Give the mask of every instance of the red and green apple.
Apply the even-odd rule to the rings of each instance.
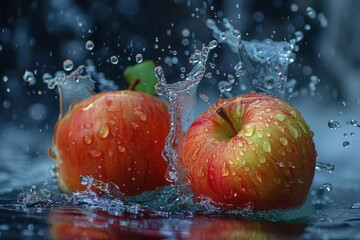
[[[199,116],[192,124],[186,133],[184,150],[181,164],[187,174],[188,184],[196,196],[207,196],[215,203],[219,205],[240,208],[246,207],[255,210],[286,209],[300,206],[305,201],[313,179],[315,168],[316,152],[313,140],[313,133],[298,110],[289,104],[275,97],[255,93],[252,93],[224,100],[221,99],[213,106]]]

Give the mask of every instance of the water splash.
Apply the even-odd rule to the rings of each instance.
[[[297,36],[288,42],[284,41],[275,42],[270,39],[268,39],[261,41],[256,40],[248,41],[242,40],[240,32],[234,28],[226,18],[222,20],[225,28],[225,32],[221,31],[217,26],[215,21],[211,19],[206,20],[207,27],[212,30],[214,38],[218,40],[221,43],[226,43],[234,53],[238,54],[239,60],[238,64],[234,68],[236,77],[238,77],[239,83],[243,80],[249,80],[252,86],[256,91],[279,97],[284,99],[286,94],[287,80],[287,73],[288,65],[294,62],[296,56],[294,52],[295,43],[301,40],[300,32],[297,32]]]
[[[166,140],[165,146],[163,152],[164,157],[168,163],[167,179],[175,185],[180,187],[180,190],[186,192],[181,196],[188,196],[191,194],[185,185],[185,177],[182,173],[179,164],[182,158],[181,154],[182,150],[185,132],[194,119],[194,111],[196,107],[196,91],[198,86],[204,75],[206,69],[205,67],[211,47],[209,46],[203,46],[202,50],[197,50],[194,54],[190,56],[189,60],[194,66],[193,68],[185,80],[170,84],[166,82],[162,67],[159,66],[155,68],[155,72],[158,82],[156,86],[156,90],[159,95],[165,97],[169,100],[170,104],[169,108],[171,128]],[[210,46],[216,45],[213,41]]]

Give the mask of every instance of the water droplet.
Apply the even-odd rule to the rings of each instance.
[[[43,82],[46,83],[47,83],[53,79],[52,75],[48,73],[44,73],[42,77]]]
[[[259,162],[262,164],[264,164],[266,162],[266,158],[264,156],[260,156],[259,158]]]
[[[110,59],[111,64],[115,64],[114,65],[118,64],[119,61],[117,57],[115,56],[111,56]]]
[[[36,79],[34,73],[30,71],[26,70],[23,76],[23,80],[26,82],[30,85],[34,85],[36,83]]]
[[[108,125],[102,125],[98,132],[98,134],[97,134],[100,139],[105,139],[109,134],[109,129]]]
[[[140,121],[144,122],[148,119],[147,118],[146,114],[140,111],[137,110],[133,113],[139,117]]]
[[[120,145],[118,146],[118,150],[121,154],[122,153],[126,152],[126,148],[124,146]]]
[[[263,140],[262,147],[263,151],[269,153],[271,152],[271,146],[269,142],[265,140],[264,142]]]
[[[93,127],[93,124],[90,122],[86,123],[85,123],[83,127],[86,129],[89,129]]]
[[[133,122],[131,124],[133,129],[136,130],[140,127],[139,126],[137,123]]]
[[[93,141],[93,140],[92,136],[86,135],[85,137],[84,135],[83,141],[84,139],[84,143],[88,145],[92,143]]]
[[[204,177],[205,175],[205,173],[202,165],[198,170],[197,172],[197,176],[200,177]]]
[[[226,33],[225,32],[221,32],[219,35],[219,39],[223,41],[227,40],[226,39]]]
[[[282,145],[285,146],[288,144],[288,140],[287,139],[282,137],[282,138],[279,139]]]
[[[205,75],[206,78],[212,78],[212,73],[211,72],[207,72]]]
[[[302,32],[300,31],[296,31],[294,34],[294,35],[296,42],[300,42],[303,38],[304,36]]]
[[[229,176],[230,172],[226,162],[223,162],[221,170],[221,175],[224,177]]]
[[[103,154],[103,152],[98,150],[89,150],[88,152],[90,157],[97,158],[102,156]]]
[[[74,66],[73,61],[69,59],[68,59],[64,61],[63,64],[63,68],[65,71],[69,71],[73,70]]]
[[[137,55],[136,53],[135,60],[137,63],[141,63],[143,60],[143,55],[139,53]]]
[[[316,162],[316,170],[325,171],[330,173],[334,171],[335,167],[335,165],[330,163]]]
[[[321,190],[326,190],[324,191],[330,192],[332,189],[332,185],[329,183],[325,183],[321,186],[320,187]]]
[[[334,120],[329,120],[328,125],[329,128],[332,129],[332,130],[341,128],[341,126],[339,122],[340,121]]]
[[[249,137],[250,137],[254,134],[255,128],[255,126],[253,125],[246,125],[245,127],[244,136]]]
[[[358,122],[356,121],[358,120],[352,119],[350,122],[351,125],[356,126],[357,126]]]
[[[306,9],[306,15],[310,18],[312,19],[316,18],[317,15],[316,12],[312,7],[308,6]]]
[[[241,32],[238,30],[236,29],[231,32],[232,36],[238,39],[242,38],[241,37]]]
[[[349,148],[350,146],[350,145],[349,141],[344,141],[343,144],[344,149],[345,148]]]
[[[218,46],[218,42],[215,40],[211,40],[213,41],[210,41],[208,46],[209,46],[210,49],[213,49],[217,47]]]
[[[299,135],[298,131],[297,130],[297,129],[290,125],[288,126],[291,136],[295,139],[297,139]]]
[[[88,40],[85,45],[86,49],[89,50],[93,50],[94,49],[94,45],[93,41],[89,40]]]
[[[220,81],[218,84],[218,88],[220,92],[220,93],[229,92],[232,90],[232,84],[230,82],[224,81]]]

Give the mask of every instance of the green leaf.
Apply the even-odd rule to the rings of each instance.
[[[144,92],[152,95],[156,95],[155,86],[157,82],[157,79],[154,73],[154,70],[156,66],[154,62],[150,60],[147,60],[142,62],[131,66],[126,67],[123,74],[127,82],[128,82],[130,86],[136,79],[140,79],[140,82],[135,88],[136,91]]]

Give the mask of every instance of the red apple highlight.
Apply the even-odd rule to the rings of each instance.
[[[81,185],[79,179],[80,175],[92,175],[95,179],[115,183],[125,195],[133,195],[165,185],[168,181],[163,177],[167,167],[166,161],[162,158],[161,152],[164,146],[165,139],[169,131],[169,117],[166,103],[155,97],[147,94],[128,90],[101,93],[74,105],[70,111],[56,123],[53,141],[56,164],[58,171],[58,182],[61,189],[66,192],[71,192],[75,190],[84,190],[85,186]]]
[[[212,199],[216,204],[239,208],[249,208],[255,210],[286,209],[300,206],[306,198],[312,182],[315,170],[316,152],[313,140],[313,133],[302,117],[299,111],[289,104],[274,97],[252,93],[225,100],[221,99],[212,107],[201,115],[192,123],[186,135],[184,151],[181,165],[187,173],[188,184],[196,196],[206,196]]]

